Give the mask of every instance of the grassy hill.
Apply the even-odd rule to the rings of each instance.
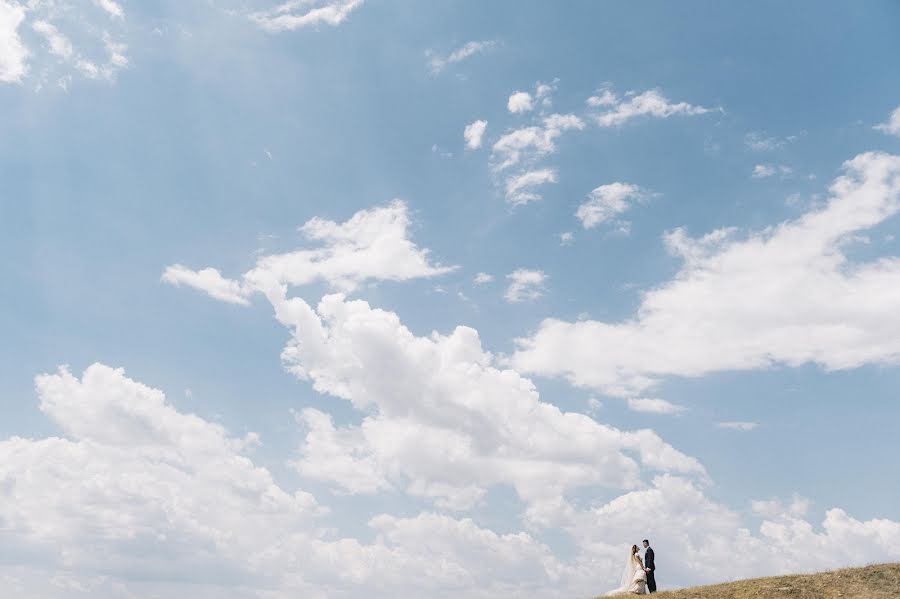
[[[722,584],[661,592],[653,595],[659,599],[877,599],[900,599],[900,564],[884,564],[805,575],[791,575],[745,580]]]

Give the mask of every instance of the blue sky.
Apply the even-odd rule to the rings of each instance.
[[[587,597],[615,587],[627,546],[649,535],[655,542],[663,586],[900,559],[896,437],[900,311],[897,213],[900,190],[900,82],[894,77],[900,9],[892,3],[616,3],[315,1],[305,2],[19,2],[0,0],[0,189],[4,291],[0,313],[0,493],[4,491],[0,572],[22,595],[154,596],[182,592],[186,579],[211,596],[394,596],[398,593]],[[219,514],[201,516],[205,500],[228,495]],[[743,555],[742,564],[721,564],[726,549]],[[482,135],[463,135],[482,120]]]

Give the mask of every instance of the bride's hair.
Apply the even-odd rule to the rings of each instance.
[[[631,551],[632,556],[636,554],[639,550],[637,545],[633,545]]]

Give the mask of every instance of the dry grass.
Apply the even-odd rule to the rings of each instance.
[[[655,593],[654,597],[661,599],[879,599],[900,599],[900,564],[882,564],[850,569],[845,569],[806,575],[793,575],[744,580],[730,583]]]

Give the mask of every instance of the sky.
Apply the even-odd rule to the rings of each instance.
[[[550,597],[592,597],[616,587],[631,544],[651,539],[661,588],[900,560],[900,402],[900,78],[900,6],[892,2],[644,2],[277,0],[0,0],[0,412],[0,581],[8,597]]]

